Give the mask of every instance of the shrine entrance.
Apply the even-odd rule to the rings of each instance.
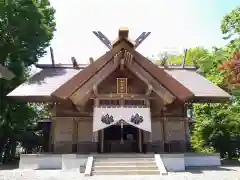
[[[120,125],[116,124],[118,125],[113,125],[103,129],[103,136],[104,152],[107,153],[113,153],[128,152],[128,153],[132,152],[134,153],[143,151],[141,150],[142,142],[140,136],[141,138],[141,130],[131,125]]]
[[[143,131],[151,132],[151,122],[150,109],[147,107],[94,107],[93,126],[93,132],[98,132],[99,152],[106,153],[119,153],[128,152],[139,153],[143,152]]]

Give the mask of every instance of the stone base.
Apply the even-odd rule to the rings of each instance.
[[[19,169],[61,169],[62,167],[62,155],[60,154],[21,154],[20,156]]]
[[[221,165],[220,154],[218,153],[208,153],[210,154],[204,153],[185,153],[184,156],[185,162],[185,166],[187,167],[191,167],[208,166],[219,166]]]
[[[19,168],[22,169],[64,169],[62,170],[77,169],[81,166],[85,166],[89,155],[85,154],[21,154],[20,157]],[[197,153],[175,154],[173,153],[169,154],[165,153],[160,155],[161,159],[163,163],[168,171],[181,171],[185,170],[185,167],[212,166],[219,166],[221,165],[219,153],[206,154],[202,153]],[[121,158],[144,157],[152,156],[152,154],[148,154],[150,155],[140,153],[135,155],[131,153],[124,153],[120,156]],[[109,154],[100,154],[96,153],[94,156],[94,154],[90,155],[94,157],[104,157],[108,158],[112,157],[113,158],[117,156],[117,155],[113,153]]]

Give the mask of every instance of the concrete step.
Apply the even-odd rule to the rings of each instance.
[[[158,175],[160,174],[159,171],[155,170],[119,170],[105,171],[107,170],[102,171],[98,170],[100,171],[94,171],[93,170],[92,175]]]
[[[155,161],[155,158],[97,158],[96,157],[95,162],[131,162],[129,161],[138,162],[144,162]]]
[[[94,158],[98,159],[96,158],[154,158],[154,154],[137,154],[133,153],[125,154],[111,153],[113,154],[98,154],[94,155],[93,154]]]
[[[99,161],[101,162],[94,162],[94,166],[129,166],[127,165],[132,166],[156,166],[156,165],[155,161],[131,161],[121,162],[123,161],[117,162],[119,161],[115,162],[110,161],[108,162],[103,162]]]
[[[155,164],[155,166],[132,166],[126,165],[128,166],[95,166],[92,168],[94,171],[98,171],[97,172],[106,170],[110,171],[121,170],[121,171],[132,170],[136,171],[139,170],[147,170],[145,171],[150,170],[156,170],[157,172],[158,168]]]

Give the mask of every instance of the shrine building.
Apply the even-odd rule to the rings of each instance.
[[[104,38],[100,38],[100,32],[94,32],[104,43],[110,50],[96,60],[90,59],[90,63],[86,65],[78,64],[74,58],[72,58],[73,64],[55,64],[54,61],[50,64],[37,64],[36,67],[43,69],[34,75],[27,81],[19,86],[7,95],[17,100],[27,102],[47,103],[51,113],[51,117],[47,134],[49,141],[44,151],[58,153],[129,153],[133,152],[142,153],[154,152],[161,153],[167,153],[171,152],[182,153],[187,151],[189,147],[189,124],[194,121],[187,114],[187,110],[194,103],[218,103],[227,101],[231,97],[228,93],[212,83],[196,72],[197,68],[185,66],[184,63],[180,66],[160,66],[151,61],[139,53],[136,49],[141,42],[150,34],[143,36],[133,41],[128,38],[128,29],[120,29],[117,40],[112,43],[106,42]]]

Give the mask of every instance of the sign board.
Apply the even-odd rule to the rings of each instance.
[[[117,78],[117,94],[127,94],[127,78]]]

